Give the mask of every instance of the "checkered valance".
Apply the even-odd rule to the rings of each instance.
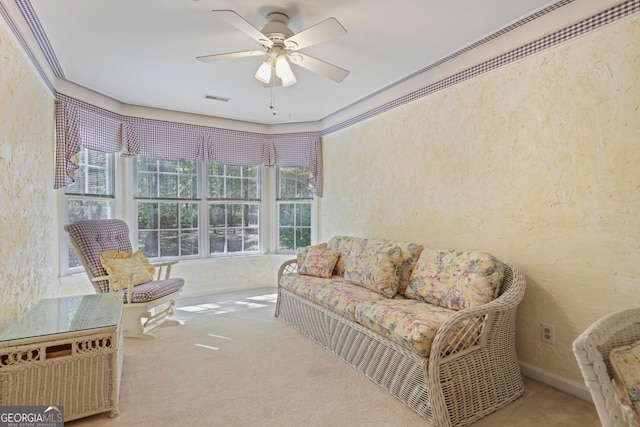
[[[57,94],[56,107],[56,151],[55,188],[61,188],[73,182],[72,176],[77,166],[70,160],[82,147],[102,152],[117,153],[128,156],[138,155],[157,160],[196,160],[204,162],[215,161],[229,165],[306,166],[311,172],[310,182],[316,195],[322,196],[322,155],[320,134],[312,132],[270,135],[119,115],[109,111],[61,94]]]

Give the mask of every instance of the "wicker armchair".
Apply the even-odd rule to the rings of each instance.
[[[82,220],[66,225],[65,228],[97,293],[124,292],[123,319],[123,332],[125,337],[148,339],[157,338],[150,331],[161,324],[170,325],[180,324],[177,320],[168,318],[173,314],[173,306],[184,285],[183,278],[170,278],[171,266],[178,261],[152,264],[155,268],[157,274],[153,281],[133,286],[133,273],[108,275],[100,260],[100,254],[105,251],[117,251],[132,252],[132,247],[127,224],[123,220],[110,219],[106,220]]]
[[[581,334],[577,338],[573,343],[573,350],[586,384],[592,397],[601,422],[604,427],[623,427],[627,425],[612,381],[613,375],[613,369],[609,360],[609,355],[612,349],[632,344],[640,340],[640,308],[626,309],[612,313],[598,320]]]

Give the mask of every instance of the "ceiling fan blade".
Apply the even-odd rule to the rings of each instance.
[[[346,29],[334,18],[329,18],[292,36],[285,40],[285,45],[287,49],[296,50],[300,49],[326,41],[347,34]]]
[[[291,62],[308,70],[323,76],[336,82],[341,82],[349,75],[349,71],[307,55],[296,52],[288,56]]]
[[[265,47],[271,47],[274,43],[254,26],[232,10],[212,10],[215,16],[240,30]]]
[[[247,57],[256,57],[265,55],[266,51],[254,50],[252,51],[244,51],[228,53],[221,54],[217,54],[201,56],[195,58],[199,60],[206,63],[215,61],[231,59]]]

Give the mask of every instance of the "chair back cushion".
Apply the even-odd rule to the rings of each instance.
[[[132,247],[129,237],[129,232],[127,224],[124,221],[116,219],[107,219],[105,220],[82,220],[71,223],[66,228],[82,261],[88,276],[92,278],[107,275],[107,273],[103,267],[100,260],[100,253],[107,251],[117,251],[132,252]],[[109,292],[107,280],[98,282],[98,286],[103,293]]]

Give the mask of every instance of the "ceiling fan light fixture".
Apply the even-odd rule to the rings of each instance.
[[[296,81],[295,75],[293,73],[287,60],[285,55],[278,55],[276,59],[275,66],[275,70],[276,74],[282,81],[282,85],[285,87],[293,85]]]
[[[273,67],[271,58],[269,57],[262,63],[255,74],[255,78],[265,84],[269,84],[271,80],[272,76],[272,69]]]

